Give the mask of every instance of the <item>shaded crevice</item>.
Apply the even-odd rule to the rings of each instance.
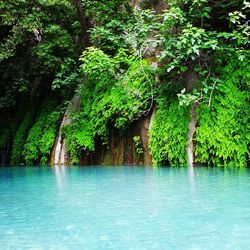
[[[10,159],[9,160],[10,148],[10,141],[9,139],[6,145],[3,149],[0,150],[0,166],[4,166],[8,164]]]

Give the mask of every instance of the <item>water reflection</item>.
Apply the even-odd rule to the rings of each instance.
[[[188,176],[190,187],[192,190],[195,190],[195,170],[193,166],[191,165],[189,166],[188,167]]]
[[[65,184],[65,179],[66,167],[63,165],[56,165],[55,164],[54,169],[56,180],[57,185],[60,190]]]

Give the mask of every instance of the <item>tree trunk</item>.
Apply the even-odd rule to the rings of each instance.
[[[83,9],[82,7],[81,0],[72,0],[73,5],[75,6],[76,10],[79,20],[81,28],[82,35],[84,46],[84,47],[88,47],[90,43],[90,39],[88,31],[88,22]]]

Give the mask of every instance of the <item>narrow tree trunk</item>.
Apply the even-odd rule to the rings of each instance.
[[[73,5],[75,6],[78,17],[80,23],[82,35],[83,37],[84,47],[88,47],[90,43],[90,39],[88,31],[88,22],[83,9],[82,7],[81,0],[72,0]]]

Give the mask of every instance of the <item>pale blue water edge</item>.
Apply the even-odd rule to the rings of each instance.
[[[0,167],[0,249],[8,250],[23,249],[45,250],[50,249],[84,249],[88,250],[95,249],[208,249],[250,249],[250,169],[197,168],[193,169],[180,168],[125,167]]]

